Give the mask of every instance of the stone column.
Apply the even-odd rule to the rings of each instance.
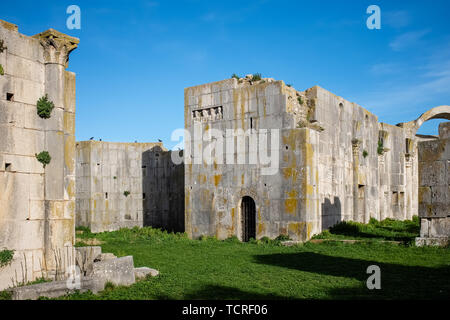
[[[50,118],[45,120],[45,147],[51,157],[51,162],[45,169],[44,189],[45,209],[45,258],[48,269],[59,273],[64,272],[65,265],[70,264],[75,236],[74,212],[75,206],[75,147],[74,124],[75,119],[74,96],[75,91],[73,74],[65,70],[68,64],[69,54],[77,47],[79,40],[52,29],[33,36],[40,41],[44,51],[45,73],[45,92],[55,105]]]

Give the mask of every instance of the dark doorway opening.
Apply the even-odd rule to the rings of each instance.
[[[242,231],[242,241],[247,242],[252,238],[255,239],[256,237],[256,208],[254,200],[250,196],[246,196],[242,198],[241,207]]]

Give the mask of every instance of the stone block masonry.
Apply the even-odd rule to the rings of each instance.
[[[272,238],[284,233],[297,241],[304,241],[341,221],[349,220],[366,223],[372,218],[380,220],[387,218],[404,220],[418,214],[418,164],[416,131],[424,121],[436,118],[450,119],[450,107],[444,106],[433,108],[414,121],[394,126],[379,122],[376,116],[360,106],[317,86],[300,92],[282,82],[269,78],[254,80],[251,75],[242,78],[236,78],[185,88],[185,127],[187,134],[185,154],[185,219],[186,231],[190,237],[197,238],[203,235],[215,236],[220,239],[235,236],[244,241],[265,236]],[[280,159],[273,174],[262,174],[266,164],[252,148],[253,137],[267,131],[276,139],[261,148]],[[229,135],[229,131],[235,134],[230,143],[221,138]],[[227,162],[239,158],[249,160],[244,163]]]
[[[420,237],[415,240],[418,245],[448,245],[450,236],[450,122],[444,122],[439,125],[439,137],[419,142],[418,146],[419,152],[419,214],[421,225]]]
[[[122,143],[95,141],[81,141],[76,144],[77,176],[76,225],[90,228],[92,232],[114,231],[123,228],[150,226],[171,231],[184,231],[184,174],[183,165],[176,165],[172,163],[170,153],[163,147],[162,143]]]
[[[4,71],[0,78],[0,249],[14,250],[14,257],[10,264],[0,269],[0,290],[16,284],[23,283],[41,277],[64,277],[66,267],[74,262],[75,214],[75,74],[67,70],[69,55],[78,45],[79,40],[51,29],[31,37],[19,33],[16,25],[0,20],[0,39],[3,45],[0,51],[0,62]],[[49,119],[42,119],[37,113],[37,101],[46,94],[54,106]],[[48,151],[51,157],[50,163],[44,167],[35,156],[43,151]]]

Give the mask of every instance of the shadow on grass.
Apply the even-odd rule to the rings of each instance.
[[[372,299],[450,299],[450,266],[431,268],[433,267],[408,266],[396,264],[382,263],[381,262],[331,256],[310,252],[301,252],[295,253],[260,255],[254,256],[257,263],[281,267],[306,272],[314,273],[325,276],[343,277],[356,279],[361,281],[361,286],[354,288],[330,288],[329,295],[331,299],[347,299],[351,298]],[[365,283],[370,275],[366,273],[367,267],[371,265],[376,265],[380,267],[381,273],[381,290],[368,290]],[[324,282],[333,282],[332,278],[324,279]]]
[[[414,241],[415,237],[419,236],[420,227],[417,225],[411,225],[403,226],[402,230],[397,227],[393,226],[379,225],[374,226],[372,225],[364,225],[348,222],[342,222],[330,228],[330,232],[331,234],[347,236],[359,238],[377,239],[381,239],[393,241],[399,241],[407,243]],[[368,229],[372,227],[372,230]]]
[[[184,300],[285,300],[291,298],[273,294],[262,294],[251,292],[245,291],[237,288],[226,286],[210,284],[211,285],[203,285],[200,289],[194,290],[190,292],[185,293],[183,297]],[[174,300],[178,298],[170,295],[159,295],[155,298],[158,300]]]

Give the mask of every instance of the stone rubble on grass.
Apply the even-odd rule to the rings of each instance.
[[[159,275],[159,271],[151,268],[145,267],[134,268],[133,256],[117,257],[111,253],[101,253],[101,247],[80,247],[76,249],[76,264],[80,271],[74,279],[48,282],[13,288],[8,290],[11,292],[13,300],[36,300],[40,297],[55,298],[74,293],[78,291],[81,292],[91,291],[95,294],[105,289],[106,283],[110,282],[117,286],[129,286],[135,283],[137,280],[142,279],[149,275],[153,277]]]
[[[155,277],[159,275],[159,271],[158,270],[146,267],[137,267],[139,268],[134,268],[135,278],[138,279],[143,279],[147,277],[149,274],[151,277]]]

